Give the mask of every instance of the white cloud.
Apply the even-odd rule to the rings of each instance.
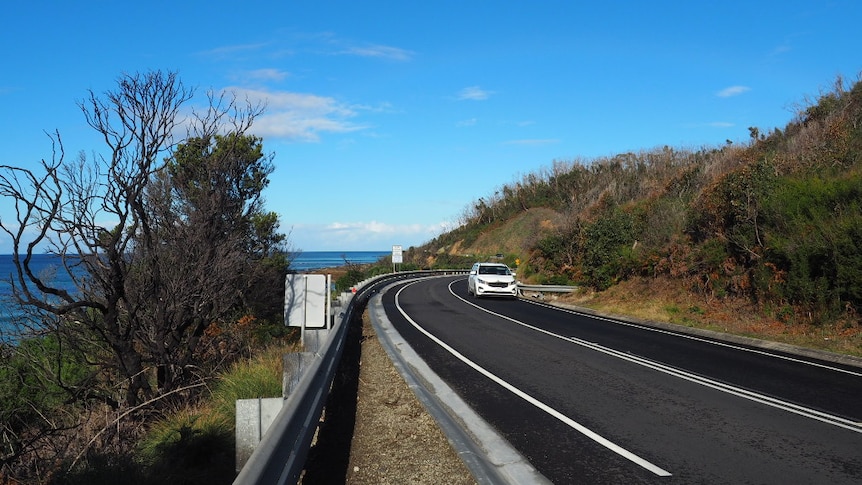
[[[488,99],[494,92],[485,90],[478,86],[471,86],[463,89],[457,94],[456,98],[459,100],[476,100],[476,101]]]
[[[353,55],[364,57],[368,57],[381,58],[399,61],[410,61],[415,53],[411,51],[399,48],[381,45],[367,45],[365,46],[352,46],[342,50],[338,53],[342,54]]]
[[[478,123],[476,118],[470,118],[472,119],[463,120],[456,123],[457,128],[458,127],[463,127],[474,126]]]
[[[361,43],[341,38],[330,32],[298,33],[291,36],[287,39],[259,43],[239,44],[223,46],[199,52],[198,55],[217,61],[230,60],[244,60],[263,57],[270,58],[281,58],[301,52],[326,55],[344,55],[391,60],[403,62],[410,61],[415,56],[415,52],[405,49],[385,45],[368,43]]]
[[[351,105],[351,108],[360,111],[375,113],[398,113],[403,111],[397,110],[391,103],[383,101],[375,105],[363,104],[357,104]]]
[[[723,97],[731,97],[740,95],[746,92],[750,91],[750,87],[737,85],[735,86],[731,86],[724,89],[718,92],[716,96]]]
[[[428,226],[416,224],[397,225],[374,221],[368,222],[354,222],[348,223],[334,222],[326,226],[326,230],[338,233],[371,234],[393,234],[397,233],[408,234],[414,234],[423,233],[428,231]],[[436,228],[438,226],[431,226]]]
[[[283,70],[272,68],[265,68],[263,69],[259,69],[246,72],[242,76],[243,80],[258,81],[281,81],[290,76],[289,72]]]
[[[384,250],[395,244],[400,244],[406,247],[417,246],[432,239],[451,227],[452,223],[424,224],[390,224],[374,220],[366,222],[335,222],[328,224],[299,224],[292,227],[290,239],[292,243],[297,249],[306,250]]]
[[[265,104],[265,113],[256,119],[252,131],[257,135],[266,138],[281,138],[295,141],[314,142],[319,141],[321,133],[343,133],[361,130],[366,127],[348,121],[357,115],[353,108],[340,103],[333,98],[309,94],[260,90],[232,87],[224,90],[232,93],[239,99],[247,99],[253,104],[260,102]]]
[[[268,46],[270,44],[264,43],[257,43],[253,44],[241,44],[219,47],[198,53],[203,56],[218,60],[243,58],[242,57],[250,53],[255,53]]]

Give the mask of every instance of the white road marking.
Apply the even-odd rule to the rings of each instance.
[[[427,331],[406,314],[400,305],[399,298],[402,291],[417,282],[412,282],[399,289],[395,296],[395,304],[399,311],[410,324],[452,355],[489,379],[521,398],[608,449],[659,476],[671,476],[671,473],[657,466],[614,443],[573,420],[555,409],[540,401],[482,367]]]
[[[452,282],[448,287],[451,294],[470,305],[481,310],[529,329],[585,347],[683,379],[743,398],[859,433],[862,433],[862,427],[859,423],[837,416],[802,406],[691,373],[654,361],[593,343],[574,337],[563,336],[534,326],[481,307],[457,295],[452,289]],[[858,375],[854,372],[784,356],[713,341],[692,337],[695,340],[797,362],[805,363],[832,370]],[[661,332],[676,336],[691,337],[675,333],[593,316],[587,316],[625,325]],[[584,314],[564,309],[559,309],[568,313]]]
[[[862,427],[850,420],[778,399],[762,394],[717,381],[632,354],[619,351],[573,337],[568,337],[573,343],[631,362],[695,383],[776,408],[856,432],[862,433]]]
[[[648,331],[670,335],[691,340],[697,341],[741,351],[762,355],[797,363],[800,363],[833,371],[852,375],[858,377],[862,377],[862,372],[837,367],[790,356],[773,353],[763,350],[750,348],[737,345],[696,336],[644,325],[617,320],[574,310],[550,305],[541,302],[537,302],[529,300],[523,300],[532,304],[576,315],[584,316],[624,326],[629,326]],[[455,295],[457,297],[465,301],[462,297]]]

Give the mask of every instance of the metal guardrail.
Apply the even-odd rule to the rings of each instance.
[[[520,284],[517,285],[520,292],[527,291],[543,292],[558,293],[569,293],[574,291],[578,288],[574,286],[558,285],[527,285],[518,283]]]
[[[296,483],[303,469],[319,419],[344,348],[349,321],[355,309],[357,299],[353,297],[342,319],[335,324],[320,351],[314,355],[312,363],[306,367],[294,390],[286,399],[281,410],[233,482],[236,485]]]
[[[468,270],[431,270],[384,274],[356,284],[356,290],[340,320],[335,323],[322,347],[314,356],[312,363],[306,367],[295,388],[287,398],[280,412],[234,481],[234,485],[296,484],[302,471],[325,403],[345,346],[348,326],[355,313],[364,309],[363,298],[378,285],[398,279],[414,277],[466,273]]]
[[[379,285],[397,279],[452,274],[466,274],[469,270],[425,270],[385,274],[370,278],[354,285],[356,290],[340,320],[336,321],[320,350],[314,354],[313,361],[306,367],[273,423],[234,481],[234,485],[296,484],[302,472],[318,423],[343,352],[349,323],[356,312],[364,309],[362,302],[367,293]],[[520,291],[557,292],[573,292],[573,287],[546,285],[518,285]]]

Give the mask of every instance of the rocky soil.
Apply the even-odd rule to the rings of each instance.
[[[338,373],[330,393],[315,442],[309,454],[301,484],[306,485],[345,483],[353,485],[420,484],[472,484],[476,482],[432,417],[428,414],[394,366],[377,338],[366,312],[352,323]]]
[[[361,354],[356,420],[352,442],[346,483],[358,485],[369,484],[475,484],[470,473],[438,427],[435,421],[425,410],[393,365],[380,343],[367,315],[363,315]]]

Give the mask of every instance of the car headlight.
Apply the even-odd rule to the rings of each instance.
[[[479,279],[478,277],[476,281],[481,284],[486,284],[488,283],[484,280],[480,278]]]

